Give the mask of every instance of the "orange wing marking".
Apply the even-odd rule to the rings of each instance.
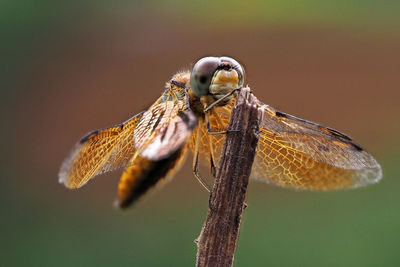
[[[282,186],[298,189],[329,190],[362,186],[378,182],[382,175],[381,168],[372,155],[353,142],[351,138],[333,129],[280,112],[260,102],[260,106],[264,109],[263,119],[260,124],[261,131],[255,159],[252,170],[251,177],[255,179]],[[227,128],[230,114],[234,101],[230,102],[224,106],[213,108],[214,114],[209,118],[213,129],[223,130]],[[203,129],[201,138],[199,151],[200,155],[199,159],[204,163],[209,164],[209,156],[207,152],[210,147],[207,143],[207,132]],[[225,138],[223,135],[211,135],[215,155],[220,155]],[[194,139],[192,138],[190,147],[193,147]],[[216,161],[220,161],[217,156]],[[205,127],[199,124],[199,127]]]
[[[127,166],[135,150],[133,143],[133,131],[142,114],[139,114],[120,125],[104,129],[97,130],[90,133],[84,137],[76,144],[69,157],[63,163],[59,173],[59,181],[63,183],[70,188],[78,188],[82,186],[95,176],[115,169]]]
[[[267,105],[260,103],[264,109],[264,115],[261,125],[261,133],[251,177],[270,183],[300,189],[329,190],[362,186],[377,182],[382,175],[380,166],[370,154],[353,142],[351,138],[333,129],[280,112]]]

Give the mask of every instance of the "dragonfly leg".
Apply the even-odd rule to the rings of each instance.
[[[210,159],[210,165],[211,173],[214,178],[216,177],[216,166],[214,160],[214,158],[211,152]]]
[[[207,126],[207,133],[211,135],[216,135],[225,134],[229,132],[240,132],[240,130],[224,130],[220,131],[212,130],[210,125],[208,121]]]
[[[229,131],[225,130],[220,131],[212,130],[210,124],[210,123],[207,119],[206,128],[207,126],[207,133],[210,135],[214,135],[225,134]],[[206,119],[208,116],[209,115],[206,115]]]
[[[194,174],[196,178],[203,187],[204,187],[210,194],[212,190],[211,188],[206,182],[200,175],[198,169],[198,154],[195,158],[193,165],[193,174]]]
[[[232,95],[241,88],[236,88],[238,89],[235,89],[225,95],[212,103],[209,105],[204,109],[204,113],[208,112],[210,110],[216,105]]]
[[[215,130],[211,129],[209,116],[210,116],[208,112],[206,114],[205,112],[206,126],[208,134],[212,135],[216,135],[225,134],[229,132],[239,132],[240,130],[219,130]],[[211,111],[214,116],[216,119],[219,125],[224,125],[227,124],[223,122],[218,112],[215,112]]]
[[[193,173],[196,178],[203,187],[209,192],[213,191],[211,189],[211,188],[200,175],[199,172],[198,168],[199,162],[199,149],[200,137],[201,131],[200,133],[200,128],[198,128],[196,138],[196,140],[194,152],[193,163],[192,167]]]
[[[216,177],[216,165],[214,159],[215,159],[213,142],[212,137],[211,135],[216,134],[224,134],[227,132],[225,131],[212,131],[210,128],[210,126],[209,113],[206,113],[205,116],[205,120],[207,127],[208,134],[208,138],[210,157],[210,166],[211,172],[214,178]]]

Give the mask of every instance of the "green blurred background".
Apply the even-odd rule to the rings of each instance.
[[[400,20],[400,1],[394,1],[195,1],[144,2],[122,1],[18,1],[4,0],[0,2],[1,60],[0,83],[1,155],[0,167],[1,233],[1,266],[194,266],[196,251],[195,243],[207,212],[208,195],[193,177],[189,161],[172,182],[159,191],[148,196],[131,209],[121,212],[112,207],[120,172],[103,175],[76,192],[68,190],[58,183],[57,175],[60,164],[75,142],[87,131],[121,122],[143,109],[161,94],[165,82],[177,71],[190,68],[200,57],[208,55],[228,55],[240,61],[246,69],[246,80],[260,100],[283,111],[333,127],[350,135],[377,157],[383,168],[384,177],[381,183],[370,187],[338,192],[295,192],[251,181],[234,266],[395,266],[400,264],[400,164],[399,118]]]

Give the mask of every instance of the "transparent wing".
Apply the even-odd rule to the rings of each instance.
[[[147,111],[142,116],[133,133],[134,145],[137,152],[132,159],[129,166],[122,175],[118,187],[118,203],[121,208],[127,207],[150,189],[167,181],[180,167],[185,157],[188,141],[197,122],[194,113],[187,107],[188,97],[185,87],[179,87],[180,83],[175,84],[171,82],[171,90],[167,90],[161,98]]]
[[[380,166],[371,154],[353,142],[351,138],[333,129],[280,112],[267,105],[260,103],[264,110],[263,119],[260,126],[261,132],[255,160],[252,171],[252,177],[258,179],[278,185],[302,189],[326,190],[357,187],[375,183],[381,179],[382,173]]]
[[[59,181],[63,183],[70,188],[78,188],[82,186],[95,176],[118,168],[125,167],[134,163],[135,155],[139,155],[150,160],[156,161],[164,159],[176,151],[184,145],[189,138],[192,130],[196,124],[196,119],[190,110],[182,110],[182,106],[180,102],[174,101],[166,101],[162,103],[154,105],[147,111],[136,116],[124,123],[113,127],[94,131],[85,136],[81,140],[74,148],[70,155],[63,163],[59,173]]]
[[[225,138],[225,134],[209,134],[206,123],[204,119],[200,119],[196,128],[193,132],[189,146],[192,152],[194,152],[197,139],[197,134],[200,134],[199,142],[198,147],[199,156],[199,160],[203,165],[205,164],[210,165],[211,157],[214,159],[214,163],[219,166],[220,155],[224,144]],[[210,110],[209,116],[210,130],[215,131],[222,131],[226,130],[229,122],[231,110],[236,99],[232,99],[224,106],[217,106]],[[196,131],[198,127],[200,131]]]
[[[196,119],[193,113],[188,107],[188,97],[186,86],[187,74],[181,72],[173,78],[160,98],[147,110],[139,114],[122,124],[108,128],[94,131],[82,138],[80,142],[76,145],[68,158],[63,162],[59,174],[59,180],[70,188],[77,188],[83,185],[96,175],[118,168],[138,164],[135,160],[140,157],[151,162],[160,161],[166,159],[179,150],[186,144],[196,123]],[[179,79],[184,81],[179,83]],[[178,82],[174,81],[178,78]]]
[[[282,186],[300,189],[326,190],[357,187],[375,183],[381,179],[382,175],[381,167],[371,154],[353,142],[351,138],[333,129],[280,112],[260,102],[264,112],[260,127],[261,132],[256,155],[252,169],[251,178]],[[212,148],[218,159],[224,142],[224,136],[212,136],[212,145],[207,141],[208,135],[204,128],[201,145],[202,161],[208,163],[210,158],[209,148]],[[214,108],[215,115],[210,124],[212,128],[226,129],[234,101],[230,101],[226,106]],[[192,138],[191,147],[194,140]]]
[[[94,131],[88,134],[77,143],[70,154],[65,160],[62,165],[59,174],[59,181],[70,188],[78,188],[84,185],[94,176],[119,168],[127,166],[135,151],[133,140],[133,135],[135,127],[142,116],[142,112],[122,124],[107,128]]]

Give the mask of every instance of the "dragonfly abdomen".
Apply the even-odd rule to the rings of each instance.
[[[135,160],[134,164],[126,168],[121,177],[118,187],[118,204],[120,208],[127,208],[134,202],[159,182],[167,177],[170,171],[173,170],[181,157],[185,149],[183,148],[175,152],[170,157],[157,161],[153,161],[139,155]]]

